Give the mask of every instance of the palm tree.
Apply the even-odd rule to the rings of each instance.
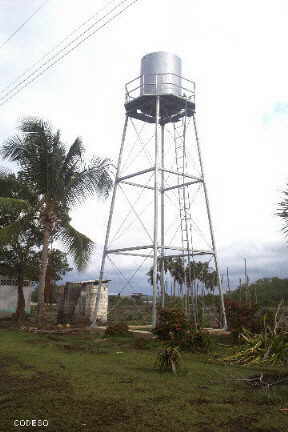
[[[148,275],[148,281],[151,285],[152,287],[153,285],[153,278],[154,270],[153,265],[146,274],[147,277]],[[157,263],[157,286],[160,281],[159,264],[159,260]]]
[[[1,152],[3,157],[17,162],[20,167],[22,179],[38,197],[37,216],[42,235],[42,251],[39,281],[38,316],[39,323],[43,322],[44,304],[44,294],[46,274],[48,262],[48,246],[52,239],[61,239],[68,253],[73,256],[75,264],[79,270],[84,268],[93,250],[93,242],[86,236],[78,231],[70,225],[69,210],[74,206],[82,203],[89,197],[96,193],[100,196],[107,197],[112,185],[110,170],[111,162],[107,159],[94,158],[87,164],[83,161],[84,149],[81,139],[77,137],[67,152],[61,139],[60,130],[54,131],[49,123],[41,119],[31,117],[21,121],[19,128],[19,134],[8,139],[3,145]]]

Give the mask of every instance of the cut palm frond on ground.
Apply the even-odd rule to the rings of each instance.
[[[245,329],[240,335],[240,339],[244,342],[243,348],[236,353],[230,356],[224,358],[224,361],[246,365],[270,364],[272,365],[281,364],[283,365],[288,363],[288,332],[280,332],[276,334],[268,328],[265,332],[258,334],[254,334]]]

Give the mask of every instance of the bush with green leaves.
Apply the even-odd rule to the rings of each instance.
[[[157,335],[160,340],[168,342],[170,346],[180,347],[181,350],[193,352],[201,352],[205,353],[210,352],[212,347],[211,338],[209,335],[202,332],[194,327],[194,324],[185,317],[184,312],[180,309],[173,308],[173,309],[168,308],[159,310],[157,326],[152,332]]]
[[[172,346],[167,346],[165,349],[159,352],[155,363],[155,368],[156,368],[161,372],[172,372],[176,375],[177,375],[177,371],[182,368],[182,358],[178,347]]]
[[[151,340],[148,339],[143,337],[136,337],[133,345],[135,349],[142,350],[149,349],[151,345]]]
[[[212,340],[209,334],[199,331],[188,330],[185,335],[183,335],[182,339],[178,342],[181,349],[181,350],[186,351],[192,352],[207,353],[211,352],[213,345]]]
[[[257,305],[251,305],[244,303],[240,303],[236,301],[229,299],[225,299],[225,307],[227,319],[228,327],[231,331],[235,343],[240,341],[239,336],[243,329],[244,328],[248,329],[253,332],[259,332],[261,329],[260,321],[256,314],[258,309]]]
[[[113,323],[107,326],[106,330],[105,331],[105,335],[106,337],[117,336],[125,336],[130,335],[129,330],[127,323],[123,322],[118,322],[120,323]]]
[[[182,338],[185,333],[191,326],[190,322],[186,318],[183,310],[176,308],[165,308],[159,310],[158,314],[158,318],[157,325],[153,332],[160,340],[177,340]]]

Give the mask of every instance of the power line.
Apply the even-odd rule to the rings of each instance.
[[[122,4],[127,2],[127,0],[122,0],[110,11],[92,25],[87,29],[48,60],[45,62],[25,79],[19,83],[13,88],[4,95],[0,100],[0,107],[6,103],[19,93],[22,90],[31,84],[53,66],[58,63],[64,58],[90,38],[98,31],[103,28],[127,10],[133,5],[140,0],[133,0],[127,5],[119,11],[110,17],[111,13],[120,7]],[[105,22],[92,31],[92,32],[85,36],[97,23],[104,20],[106,18],[107,18]],[[86,37],[81,39],[82,36]],[[71,47],[74,43],[76,44]],[[62,52],[63,54],[59,56]]]
[[[99,9],[99,10],[73,30],[59,42],[51,49],[47,52],[40,58],[12,81],[7,86],[0,90],[0,94],[5,93],[7,93],[9,88],[11,88],[14,84],[17,85],[17,82],[23,77],[33,70],[33,68],[39,64],[47,57],[55,51],[66,41],[74,34],[91,21],[109,6],[113,4],[117,0],[111,0],[104,6]],[[0,99],[2,98],[0,95]]]
[[[1,49],[17,34],[32,18],[47,4],[49,0],[45,0],[40,6],[40,7],[35,10],[18,28],[0,45],[0,49]]]
[[[124,3],[128,1],[129,0],[122,0],[113,8],[110,11],[100,18],[79,35],[67,44],[62,48],[57,51],[53,56],[49,58],[37,68],[33,71],[25,78],[17,84],[12,89],[7,91],[4,95],[0,97],[0,106],[2,105],[1,101],[5,99],[19,87],[21,87],[27,81],[30,79],[32,80],[33,75],[37,74],[37,72],[44,68],[47,65],[52,61],[58,57],[61,53],[66,51],[69,47],[79,40],[83,36],[92,29],[101,21],[111,14],[114,10],[121,6]],[[55,51],[52,48],[51,52]],[[46,57],[45,55],[44,58]]]

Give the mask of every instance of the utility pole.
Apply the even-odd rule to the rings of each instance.
[[[226,272],[227,276],[227,287],[229,294],[231,292],[230,287],[229,271],[228,267],[227,266]]]
[[[224,275],[222,272],[221,277],[221,284],[224,288],[224,283],[223,285],[224,279]],[[223,290],[224,292],[224,289]]]
[[[245,280],[245,296],[246,304],[248,304],[248,284],[247,267],[247,262],[245,257],[244,259],[244,264]]]

